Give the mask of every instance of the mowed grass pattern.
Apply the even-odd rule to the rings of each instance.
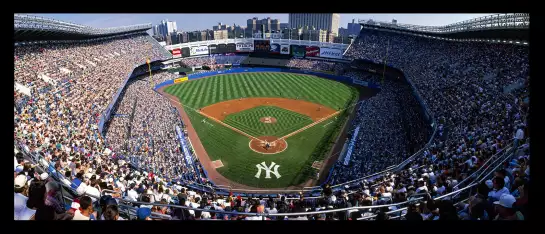
[[[272,155],[259,154],[249,149],[247,137],[211,120],[201,121],[205,118],[195,110],[218,102],[241,98],[254,97],[271,97],[296,98],[324,105],[334,109],[344,108],[357,101],[358,93],[356,88],[334,81],[306,75],[286,73],[238,73],[234,74],[219,75],[186,82],[167,87],[165,91],[179,98],[211,160],[221,160],[225,166],[217,169],[223,176],[235,182],[255,187],[266,188],[283,188],[303,183],[310,177],[315,175],[315,171],[311,168],[312,162],[323,159],[334,135],[335,130],[339,128],[339,124],[345,121],[345,118],[332,118],[287,139],[288,149],[281,153]],[[265,179],[263,173],[260,179],[255,177],[257,170],[256,165],[262,162],[270,165],[272,161],[281,166],[277,169],[282,178]],[[292,131],[288,128],[259,128],[255,127],[256,122],[251,123],[233,116],[236,121],[255,129],[275,132]],[[270,114],[281,122],[280,118],[286,118],[294,124],[298,124],[296,118],[285,115],[277,116]],[[260,116],[256,114],[255,121],[259,121]]]
[[[334,109],[341,107],[352,97],[353,92],[353,88],[342,83],[313,76],[288,73],[239,73],[233,74],[219,75],[182,83],[167,87],[165,91],[180,98],[185,105],[194,108],[201,108],[222,101],[251,97],[270,97],[297,98],[315,103],[321,104]]]
[[[264,136],[273,136],[282,137],[303,127],[312,123],[313,122],[310,117],[274,106],[261,106],[229,115],[223,121],[231,126],[235,127],[255,137]],[[269,116],[276,118],[277,122],[275,123],[264,123],[260,121],[260,118]]]

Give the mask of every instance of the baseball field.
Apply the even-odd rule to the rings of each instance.
[[[231,182],[255,188],[282,188],[303,186],[315,177],[332,148],[342,127],[359,96],[357,88],[338,82],[304,74],[262,72],[264,73],[242,73],[218,75],[171,85],[163,90],[169,96],[177,98],[198,136],[198,142],[192,141],[193,145],[202,143],[206,156],[196,150],[197,155],[210,174],[210,167]]]

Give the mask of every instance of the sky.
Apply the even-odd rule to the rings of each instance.
[[[177,22],[177,27],[178,31],[191,31],[209,29],[220,22],[224,24],[230,25],[234,24],[244,26],[246,25],[246,20],[254,17],[263,18],[270,17],[273,19],[279,19],[281,23],[288,23],[288,14],[284,13],[280,14],[270,13],[272,14],[254,14],[250,13],[238,14],[36,14],[28,13],[30,14],[88,26],[101,28],[123,26],[146,23],[158,24],[162,20],[166,19]],[[347,28],[347,24],[354,19],[372,19],[378,21],[390,21],[395,18],[399,23],[431,26],[440,26],[470,19],[493,14],[494,13],[474,14],[349,14],[341,13],[341,18],[340,27]]]

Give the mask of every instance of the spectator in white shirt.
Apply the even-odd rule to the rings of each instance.
[[[127,193],[127,199],[131,201],[137,201],[138,199],[138,194],[135,189],[135,185],[133,184],[130,185],[130,189]]]
[[[505,180],[499,177],[495,177],[492,182],[493,182],[493,190],[489,192],[488,196],[491,201],[498,201],[502,194],[509,194],[509,190],[504,186],[505,184]]]
[[[96,179],[92,178],[91,178],[88,184],[85,188],[85,192],[84,193],[90,197],[92,198],[93,203],[96,202],[101,195],[101,194],[98,188],[99,188],[98,184]]]

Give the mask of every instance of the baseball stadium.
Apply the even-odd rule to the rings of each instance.
[[[251,37],[195,41],[166,45],[148,34],[148,29],[156,30],[150,23],[110,28],[96,28],[39,16],[16,14],[14,19],[14,160],[15,220],[524,220],[527,216],[530,154],[529,101],[529,13],[492,14],[443,26],[425,26],[359,19],[357,33],[347,44],[276,37],[258,33]]]

